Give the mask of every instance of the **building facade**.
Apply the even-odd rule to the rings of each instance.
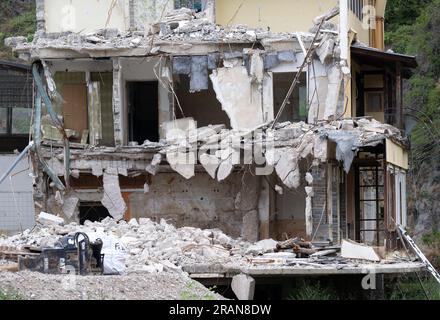
[[[69,1],[37,0],[38,32],[32,44],[20,39],[10,40],[15,52],[32,62],[36,88],[33,139],[37,146],[31,153],[35,177],[34,192],[36,210],[50,212],[75,221],[98,220],[110,215],[116,219],[148,217],[157,220],[164,218],[178,226],[219,228],[231,235],[253,241],[271,237],[277,239],[299,236],[312,240],[340,243],[342,239],[350,239],[376,246],[397,247],[396,224],[406,225],[405,175],[408,168],[408,142],[404,134],[404,115],[402,99],[402,81],[416,65],[416,58],[383,51],[383,19],[386,1],[248,1],[242,5],[230,0],[206,1]]]
[[[9,166],[13,163],[16,157],[14,151],[23,149],[28,145],[32,110],[32,77],[29,65],[20,64],[8,61],[0,61],[0,162],[1,174]],[[11,174],[10,178],[0,185],[0,203],[2,204],[0,210],[0,233],[12,233],[26,230],[34,225],[35,221],[34,214],[32,178],[28,175],[32,172],[29,162],[26,160],[22,160]]]

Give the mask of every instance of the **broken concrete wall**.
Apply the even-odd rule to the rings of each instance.
[[[188,76],[182,75],[175,77],[174,86],[179,102],[185,116],[186,117],[190,117],[197,121],[197,126],[202,127],[210,125],[225,124],[227,128],[230,128],[230,121],[226,113],[222,109],[220,102],[217,99],[210,80],[208,90],[204,90],[199,92],[190,93],[190,81]],[[179,107],[176,104],[176,114],[179,115],[180,113]]]
[[[252,79],[248,74],[246,67],[239,65],[221,68],[214,70],[210,77],[217,95],[217,99],[221,102],[223,110],[227,113],[230,119],[232,128],[238,130],[251,130],[259,126],[263,123],[263,117],[262,94],[258,84],[253,83]]]
[[[159,21],[170,11],[174,9],[174,1],[164,0],[130,0],[129,8],[130,12],[130,29],[140,31],[149,31],[151,25]]]
[[[228,179],[221,183],[214,180],[206,174],[200,173],[191,179],[187,180],[175,173],[162,173],[151,178],[148,193],[138,192],[132,192],[129,197],[129,208],[130,216],[135,218],[146,217],[159,221],[162,217],[175,226],[188,226],[210,228],[219,228],[229,235],[237,237],[243,236],[247,240],[258,239],[258,231],[259,227],[258,216],[259,178],[253,177],[249,175],[245,177],[246,183],[242,183],[243,174],[233,173]]]
[[[340,99],[342,87],[342,73],[339,66],[335,64],[323,65],[319,59],[314,59],[308,71],[309,75],[309,99],[310,103],[309,108],[308,123],[314,123],[323,120],[336,119],[342,115],[341,110],[341,99]]]
[[[243,177],[243,173],[234,173],[220,184],[205,173],[199,173],[189,181],[174,172],[164,172],[148,178],[148,189],[142,188],[133,182],[131,186],[121,183],[120,190],[127,207],[124,211],[124,217],[128,219],[145,217],[157,221],[164,219],[176,226],[201,227],[209,229],[217,228],[234,237],[242,237],[246,240],[255,241],[259,240],[259,227],[258,204],[260,193],[260,178],[248,174]],[[69,221],[79,221],[79,215],[78,205],[82,202],[99,202],[105,197],[106,206],[112,214],[119,213],[111,208],[123,203],[119,196],[106,196],[109,190],[118,191],[107,187],[106,191],[102,190],[76,189],[60,197],[52,193],[49,198],[49,204],[52,213],[57,214]],[[106,174],[114,179],[110,182],[115,182],[118,176],[104,173],[104,183]],[[66,216],[66,211],[74,213],[71,217]]]

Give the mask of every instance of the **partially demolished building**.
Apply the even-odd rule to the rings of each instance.
[[[234,23],[248,20],[231,1],[201,1],[198,8],[174,7],[174,1],[107,0],[81,1],[37,0],[38,31],[32,44],[21,38],[7,39],[15,52],[33,63],[35,93],[31,157],[34,171],[34,195],[36,212],[51,212],[71,221],[99,220],[111,215],[114,219],[149,218],[159,222],[162,218],[175,225],[220,229],[229,235],[251,241],[269,238],[284,240],[295,236],[337,244],[345,238],[390,249],[397,248],[396,223],[406,225],[405,175],[408,168],[408,142],[403,132],[402,80],[416,64],[415,58],[383,51],[383,11],[386,1],[365,1],[377,9],[374,27],[369,22],[367,30],[359,28],[364,18],[359,1],[325,1],[328,8],[303,10],[318,17],[308,21],[312,29],[284,30],[275,21],[274,33],[258,24],[253,28]],[[229,12],[227,5],[237,9],[229,22],[224,17]]]

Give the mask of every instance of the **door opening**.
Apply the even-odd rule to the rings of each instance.
[[[138,142],[141,146],[146,140],[153,142],[159,142],[159,118],[158,103],[159,99],[158,94],[158,81],[153,82],[130,82],[127,84],[128,94],[129,129],[129,142]]]
[[[385,234],[385,208],[384,185],[384,176],[383,161],[378,161],[368,164],[356,165],[356,188],[355,186],[356,195],[355,199],[356,205],[356,240],[364,243],[370,245],[380,246],[384,244]]]
[[[87,221],[95,222],[97,221],[101,221],[107,217],[111,217],[111,216],[108,210],[99,202],[81,202],[79,208],[79,216],[80,224],[82,225]]]

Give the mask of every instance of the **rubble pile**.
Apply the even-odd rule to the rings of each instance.
[[[388,137],[402,144],[408,143],[399,130],[390,125],[381,123],[373,119],[344,119],[342,120],[321,122],[317,124],[308,124],[303,122],[295,123],[287,122],[276,124],[274,128],[267,124],[255,130],[247,131],[225,129],[221,126],[211,126],[188,131],[181,134],[175,139],[167,140],[167,147],[160,152],[166,155],[168,161],[173,169],[188,179],[195,175],[194,164],[180,161],[184,159],[196,158],[195,151],[199,150],[199,161],[213,179],[221,181],[227,178],[232,172],[235,164],[240,164],[240,150],[255,151],[260,145],[260,152],[267,166],[274,167],[279,177],[288,188],[295,189],[299,186],[301,177],[298,162],[302,159],[310,158],[317,162],[325,163],[327,159],[327,140],[335,142],[337,146],[335,157],[344,164],[344,168],[348,171],[359,147],[375,146],[381,143]]]
[[[30,247],[54,247],[62,236],[79,232],[104,239],[111,238],[124,246],[126,272],[160,272],[164,270],[179,270],[183,265],[205,263],[239,264],[250,244],[240,240],[232,239],[219,230],[204,230],[188,227],[178,229],[162,220],[158,224],[147,218],[133,219],[128,222],[123,221],[117,222],[109,217],[100,222],[93,222],[87,221],[83,226],[76,223],[64,225],[52,224],[48,222],[43,224],[39,223],[34,229],[25,231],[20,234],[7,238],[0,238],[0,248],[10,247],[20,251]]]

